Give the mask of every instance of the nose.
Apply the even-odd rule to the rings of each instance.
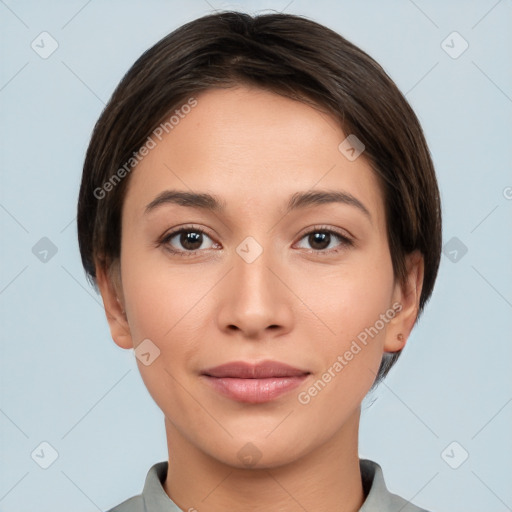
[[[218,314],[218,326],[224,332],[231,335],[237,335],[247,339],[260,340],[270,336],[275,337],[282,335],[290,331],[292,327],[293,315],[292,303],[293,295],[286,286],[286,278],[283,266],[279,264],[278,258],[273,257],[270,251],[265,250],[253,261],[247,260],[235,252],[233,256],[231,270],[222,281]]]

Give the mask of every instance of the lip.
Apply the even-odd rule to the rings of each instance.
[[[236,401],[248,403],[262,403],[270,401],[296,388],[310,375],[309,371],[296,368],[286,364],[275,361],[266,360],[258,363],[250,363],[242,361],[235,361],[204,370],[201,374],[202,378],[218,392],[227,397]]]
[[[236,361],[227,363],[207,369],[200,373],[211,377],[224,378],[255,379],[261,379],[275,377],[295,377],[310,373],[309,371],[296,368],[281,362],[269,360],[265,360],[257,363],[251,363],[243,361]]]

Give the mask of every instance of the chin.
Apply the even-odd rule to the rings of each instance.
[[[302,450],[298,446],[296,441],[285,435],[273,439],[262,436],[238,436],[227,443],[222,445],[216,444],[215,447],[204,447],[205,451],[212,457],[229,466],[241,469],[270,469],[287,465],[294,462],[308,451],[307,447],[303,447]]]

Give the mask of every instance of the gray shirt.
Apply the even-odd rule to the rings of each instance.
[[[363,488],[366,498],[359,512],[429,512],[415,506],[408,501],[388,491],[385,484],[381,467],[375,462],[365,459],[360,459],[360,466],[363,484]],[[152,466],[148,472],[143,490],[141,494],[128,499],[107,512],[183,512],[180,508],[171,500],[164,490],[162,485],[167,475],[168,461],[163,461]]]

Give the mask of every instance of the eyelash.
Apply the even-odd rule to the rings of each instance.
[[[299,240],[301,240],[312,234],[319,233],[326,233],[334,236],[339,239],[340,242],[338,248],[327,250],[318,250],[312,249],[308,250],[309,254],[314,253],[320,255],[332,255],[333,253],[337,253],[346,248],[353,247],[355,242],[350,238],[332,229],[321,226],[314,226],[311,230],[303,234]],[[158,241],[157,246],[165,245],[165,249],[174,255],[186,257],[190,257],[206,250],[204,249],[199,249],[192,251],[180,250],[172,249],[169,243],[177,234],[192,232],[210,237],[204,230],[190,226],[186,227],[182,227],[163,236],[160,241]]]

